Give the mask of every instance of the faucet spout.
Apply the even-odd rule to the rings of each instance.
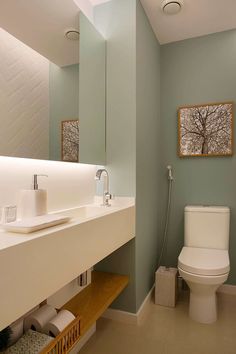
[[[109,200],[111,199],[111,195],[109,191],[109,175],[107,170],[105,169],[98,169],[96,173],[95,179],[97,180],[101,180],[102,175],[104,175],[103,180],[103,202],[102,206],[110,206]]]

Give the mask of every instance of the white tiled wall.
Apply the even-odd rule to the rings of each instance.
[[[45,58],[0,28],[0,107],[0,151],[2,155],[33,158],[48,159],[49,155],[49,61]]]
[[[0,205],[2,206],[12,204],[17,204],[19,191],[21,189],[30,189],[32,182],[32,174],[47,174],[49,178],[39,178],[39,188],[47,189],[48,201],[48,211],[52,211],[74,207],[76,206],[93,202],[93,198],[95,193],[96,183],[94,179],[96,168],[94,165],[89,165],[73,163],[47,161],[39,160],[27,159],[4,157],[0,156]]]

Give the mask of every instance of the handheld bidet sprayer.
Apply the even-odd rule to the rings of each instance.
[[[173,181],[174,179],[172,173],[172,166],[170,165],[167,166],[168,174],[168,180]]]

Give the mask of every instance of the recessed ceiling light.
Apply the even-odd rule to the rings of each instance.
[[[78,30],[74,29],[70,29],[66,31],[65,34],[66,38],[70,40],[79,40],[79,36],[80,34]]]
[[[170,15],[177,14],[181,10],[183,5],[183,1],[181,0],[163,0],[161,4],[161,7],[164,13]]]

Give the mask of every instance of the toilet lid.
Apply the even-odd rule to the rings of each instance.
[[[202,275],[219,275],[223,274],[228,273],[230,268],[229,265],[229,260],[228,251],[226,250],[211,249],[199,248],[187,247],[183,247],[178,259],[178,265],[181,269],[191,273]]]

